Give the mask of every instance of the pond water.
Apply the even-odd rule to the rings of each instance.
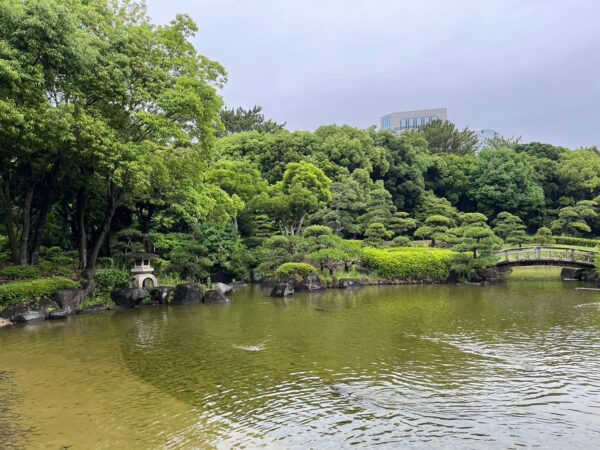
[[[349,447],[412,448],[597,448],[600,443],[600,291],[575,291],[577,284],[561,281],[555,272],[552,277],[514,277],[503,286],[404,286],[372,287],[297,295],[290,299],[270,299],[265,292],[252,287],[235,292],[232,305],[200,305],[128,310],[105,314],[71,317],[67,322],[0,328],[0,448],[97,448],[116,449],[159,448],[345,448]]]

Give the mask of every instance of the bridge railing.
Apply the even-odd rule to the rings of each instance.
[[[494,252],[494,255],[499,258],[499,263],[512,263],[520,261],[531,261],[536,260],[586,263],[593,264],[598,253],[596,251],[592,251],[569,248],[555,247],[540,247],[516,248],[506,249]]]

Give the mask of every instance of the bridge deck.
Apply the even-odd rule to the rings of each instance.
[[[576,249],[555,247],[534,247],[530,248],[517,248],[501,250],[493,253],[499,258],[497,266],[511,266],[550,265],[568,267],[594,267],[594,261],[598,254],[596,251],[589,251]]]

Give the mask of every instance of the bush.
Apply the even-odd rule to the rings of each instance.
[[[395,238],[394,238],[392,242],[394,247],[408,247],[411,241],[409,237],[405,236],[399,236]]]
[[[446,249],[408,248],[397,248],[385,249],[365,248],[363,251],[362,264],[368,269],[374,272],[380,277],[386,279],[399,279],[413,281],[443,281],[447,279],[449,274],[449,268],[455,253]]]
[[[8,266],[0,269],[0,279],[6,279],[19,280],[32,279],[39,278],[40,274],[38,268],[34,266]]]
[[[98,269],[93,278],[94,292],[94,296],[108,296],[113,290],[126,287],[128,286],[131,273],[126,270],[122,269]]]
[[[309,275],[316,273],[316,269],[312,265],[304,263],[285,263],[278,268],[275,273],[276,278],[281,279],[287,279],[293,276],[301,277],[303,278]]]
[[[595,247],[600,246],[600,240],[574,237],[562,236],[554,236],[553,239],[556,244],[569,245],[581,246],[590,247]]]
[[[60,289],[78,288],[79,284],[69,279],[61,277],[54,277],[25,281],[17,281],[2,285],[0,285],[0,309],[13,305],[32,302],[35,303],[45,299],[51,299],[56,291]]]

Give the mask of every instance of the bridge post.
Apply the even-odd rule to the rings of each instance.
[[[575,260],[575,249],[570,249],[569,254],[570,254],[569,257],[570,260],[573,261]]]
[[[535,250],[535,256],[537,260],[540,260],[541,258],[541,247],[536,247]]]
[[[508,250],[504,250],[505,258],[505,262],[509,262],[509,257]]]

